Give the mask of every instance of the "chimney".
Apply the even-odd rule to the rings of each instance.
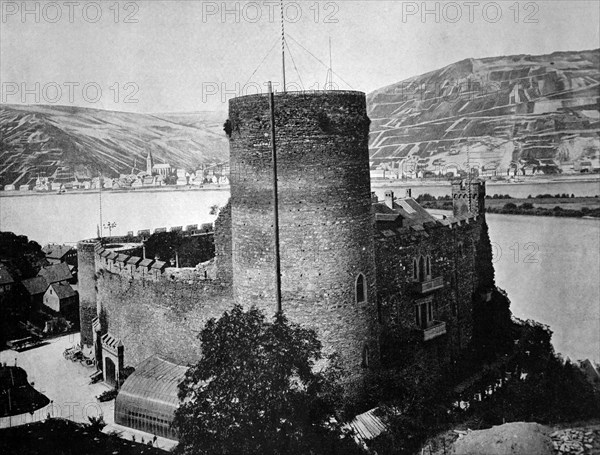
[[[389,190],[385,192],[385,203],[389,208],[393,209],[394,207],[394,195],[393,191]]]
[[[410,188],[406,190],[406,198],[412,198],[412,188],[411,190]]]

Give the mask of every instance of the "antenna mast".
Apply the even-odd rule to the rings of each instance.
[[[102,209],[102,188],[103,184],[102,179],[103,181],[102,177],[99,167],[98,169],[98,173],[99,195],[99,219],[100,223],[98,231],[101,239],[103,238],[103,233],[102,228],[103,230]]]
[[[283,0],[280,1],[281,19],[282,45],[282,66],[283,88],[283,92],[286,93],[286,72],[285,49],[286,42],[285,37],[285,25],[284,15]]]
[[[330,89],[333,90],[333,80],[332,59],[332,41],[330,36],[329,38],[329,67],[327,75],[326,82],[324,89],[326,90]]]

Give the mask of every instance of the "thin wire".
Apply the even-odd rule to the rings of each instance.
[[[267,53],[249,78],[246,83],[247,84],[251,81],[254,76],[266,60],[273,50],[277,45],[279,42],[279,38],[277,38],[274,43],[270,50]]]
[[[293,36],[288,33],[287,36],[289,37],[298,45],[308,53],[326,68],[328,68],[327,64],[325,64],[322,60],[317,57],[296,40]],[[332,73],[336,75],[339,79],[347,85],[353,90],[355,90],[354,89],[351,84],[350,84],[343,79],[340,75],[332,71]]]
[[[285,37],[285,20],[284,15],[283,0],[280,0],[281,20],[281,36],[282,58],[282,66],[283,88],[283,92],[286,92],[286,75],[285,54],[285,46],[287,45]]]
[[[304,85],[299,71],[297,67],[290,48],[288,43],[287,42],[285,43],[289,52],[290,57],[292,61],[294,68],[295,69],[297,74],[300,81],[301,86],[304,91]]]

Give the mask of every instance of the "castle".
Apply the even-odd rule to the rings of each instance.
[[[275,93],[274,97],[278,170],[279,224],[282,310],[290,320],[316,330],[327,352],[337,352],[350,379],[360,379],[369,368],[376,367],[382,358],[381,332],[391,326],[417,336],[424,354],[435,363],[445,363],[456,357],[469,342],[472,332],[472,301],[477,288],[485,285],[476,270],[485,218],[485,186],[477,180],[454,181],[452,185],[454,216],[437,219],[418,204],[409,193],[402,198],[387,190],[384,200],[377,200],[370,188],[368,136],[369,124],[364,93],[345,91]],[[265,95],[252,95],[231,99],[226,131],[230,139],[231,181],[231,201],[221,211],[211,233],[188,227],[187,235],[211,235],[214,239],[215,257],[205,270],[175,269],[164,263],[129,254],[123,244],[142,243],[151,233],[143,230],[136,236],[109,239],[112,246],[92,239],[78,243],[81,344],[94,347],[96,358],[107,382],[117,384],[125,366],[135,366],[155,355],[181,365],[197,361],[202,353],[197,336],[206,321],[230,309],[235,301],[245,307],[256,306],[270,315],[276,313],[276,293],[271,146],[269,97]],[[115,251],[114,244],[121,244],[121,251]]]

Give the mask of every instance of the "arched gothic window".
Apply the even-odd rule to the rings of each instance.
[[[368,368],[370,363],[370,355],[369,348],[366,344],[363,349],[362,362],[362,367],[364,368]]]
[[[364,276],[361,272],[356,279],[355,285],[355,289],[356,303],[364,303],[367,299],[366,285],[366,281]]]
[[[422,255],[419,259],[419,281],[424,281],[427,275],[426,272],[426,260]]]

